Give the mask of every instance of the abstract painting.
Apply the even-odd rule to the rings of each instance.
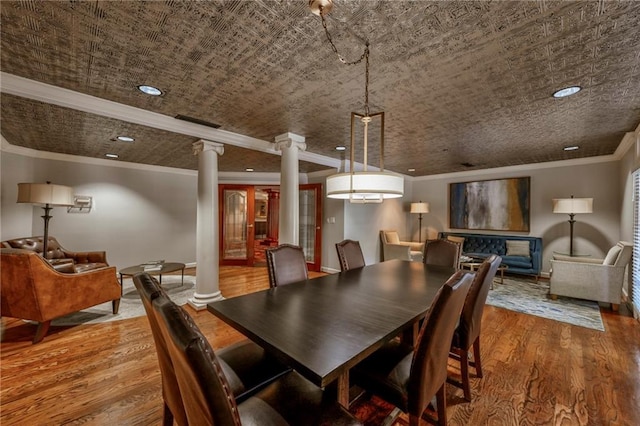
[[[530,177],[520,177],[492,180],[476,181],[450,184],[449,198],[450,202],[450,211],[449,220],[450,228],[458,229],[493,230],[528,232],[530,224]]]

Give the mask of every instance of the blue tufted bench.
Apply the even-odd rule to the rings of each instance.
[[[499,254],[502,258],[502,264],[508,266],[506,272],[518,274],[539,276],[541,271],[542,261],[542,238],[537,237],[483,234],[461,233],[440,232],[438,237],[443,238],[450,236],[463,237],[464,241],[462,250],[464,255],[476,258],[485,258],[492,254]],[[507,241],[529,241],[529,256],[511,255],[507,255]]]

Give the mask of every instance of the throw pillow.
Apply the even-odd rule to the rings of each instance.
[[[464,243],[465,238],[463,237],[454,236],[448,235],[446,238],[447,240],[455,242],[462,244]]]
[[[511,240],[506,240],[506,248],[507,246],[506,255],[508,256],[515,256],[530,257],[529,241]]]
[[[603,265],[615,265],[616,261],[617,261],[618,257],[622,250],[620,246],[616,245],[611,248],[607,254],[603,262]]]
[[[385,231],[385,238],[388,244],[399,244],[400,242],[398,234],[396,231]]]

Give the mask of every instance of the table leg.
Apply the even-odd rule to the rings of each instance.
[[[162,274],[159,274],[159,284],[162,285]]]
[[[338,403],[347,409],[349,408],[349,371],[347,370],[340,375],[337,380],[337,397]]]
[[[501,269],[500,272],[501,278],[501,282],[499,283],[504,284],[504,273],[505,269]]]
[[[181,273],[181,285],[184,286],[184,269],[186,268],[182,268]]]

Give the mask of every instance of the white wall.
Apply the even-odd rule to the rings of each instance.
[[[42,208],[15,202],[18,182],[51,182],[73,187],[76,194],[92,196],[94,205],[90,213],[67,213],[66,207],[54,207],[51,213],[52,217],[49,226],[49,234],[56,237],[65,248],[75,251],[106,250],[109,264],[121,268],[140,263],[147,260],[164,259],[186,263],[195,262],[195,248],[197,184],[195,172],[189,171],[162,172],[26,157],[12,153],[2,152],[2,219],[1,240],[43,234]],[[32,173],[22,173],[21,166]]]
[[[418,179],[413,182],[413,199],[430,202],[430,213],[423,215],[423,236],[427,230],[429,238],[435,238],[439,231],[466,231],[449,229],[448,210],[448,192],[450,183],[501,178],[530,176],[531,203],[530,214],[530,233],[504,232],[469,231],[479,233],[538,236],[543,238],[543,271],[548,271],[553,251],[568,251],[569,243],[569,232],[568,215],[552,214],[552,198],[565,198],[570,196],[594,198],[594,214],[576,215],[574,229],[574,250],[590,254],[594,257],[603,257],[607,250],[620,239],[621,193],[619,174],[620,161],[609,162],[569,166],[546,167],[542,165],[532,165],[520,167],[518,171],[508,167],[501,171],[484,171],[474,175],[470,173]]]
[[[15,203],[18,182],[49,181],[74,187],[77,194],[93,196],[95,207],[90,214],[71,214],[61,207],[53,208],[49,231],[71,250],[106,250],[109,262],[120,268],[148,260],[161,258],[190,263],[195,261],[196,172],[147,168],[142,170],[109,166],[107,162],[91,164],[31,157],[3,151],[1,157],[1,216],[0,239],[4,239],[42,234],[41,208]],[[430,203],[430,213],[423,215],[422,239],[435,237],[439,231],[448,230],[448,183],[507,177],[531,176],[531,231],[526,235],[541,236],[545,247],[543,270],[547,270],[553,250],[566,250],[568,246],[568,216],[553,214],[551,210],[551,198],[572,196],[594,198],[594,214],[577,216],[575,245],[577,250],[600,256],[619,239],[631,234],[630,224],[621,224],[629,219],[627,189],[622,187],[629,172],[621,170],[621,161],[611,161],[603,163],[550,167],[543,165],[522,166],[518,172],[512,168],[416,179],[405,183],[405,198],[366,205],[324,199],[322,265],[326,269],[339,269],[334,244],[346,238],[360,240],[367,263],[379,262],[380,256],[379,229],[397,229],[401,237],[418,241],[417,215],[409,214],[409,203],[421,200]],[[333,225],[326,222],[328,216],[337,219]],[[324,183],[324,179],[317,177],[308,180]]]

